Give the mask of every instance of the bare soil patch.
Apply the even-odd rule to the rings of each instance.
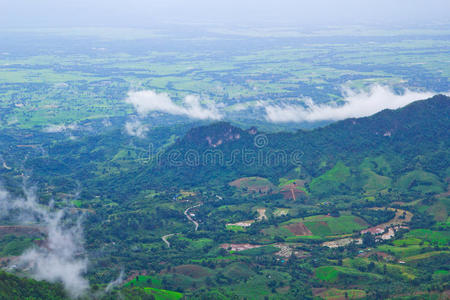
[[[313,235],[311,231],[301,222],[297,223],[295,223],[284,226],[286,228],[295,235],[298,236],[308,236]]]
[[[233,181],[228,184],[231,186],[236,187],[240,189],[245,189],[246,191],[247,192],[252,193],[263,194],[267,194],[275,191],[275,186],[269,181],[265,178],[259,177],[245,177]]]
[[[234,244],[224,243],[226,244],[221,244],[220,247],[226,250],[235,251],[241,251],[256,248],[262,247],[264,245],[257,245],[245,243],[246,244]]]
[[[258,208],[257,211],[258,212],[258,216],[257,220],[259,221],[263,220],[267,220],[268,219],[266,215],[266,208]]]
[[[362,219],[358,217],[355,217],[354,220],[356,223],[362,226],[368,226],[368,224]]]

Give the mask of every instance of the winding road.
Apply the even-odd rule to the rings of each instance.
[[[184,212],[185,215],[188,219],[190,221],[195,225],[195,231],[197,231],[199,226],[199,223],[194,220],[188,213],[189,210],[200,206],[203,204],[201,203],[199,204],[198,204],[194,206],[187,208]]]
[[[197,231],[199,226],[199,223],[197,222],[188,214],[189,210],[200,206],[203,204],[201,203],[198,204],[188,208],[184,211],[184,214],[190,222],[191,221],[195,226],[195,231]],[[170,233],[172,234],[168,234],[161,237],[164,242],[167,246],[169,249],[170,247],[170,243],[168,240],[169,237],[179,234],[180,233]]]
[[[164,235],[162,238],[162,239],[166,244],[169,249],[170,247],[170,243],[167,239],[170,237],[175,235],[179,233],[171,233],[173,234]]]

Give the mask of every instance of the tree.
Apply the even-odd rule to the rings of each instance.
[[[364,234],[362,239],[363,243],[363,246],[367,247],[371,247],[375,245],[375,239],[374,235],[373,235],[369,232],[368,232]]]

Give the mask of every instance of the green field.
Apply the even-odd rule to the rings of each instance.
[[[434,194],[440,193],[444,191],[444,186],[436,175],[431,173],[420,170],[416,170],[406,174],[399,178],[396,184],[397,187],[402,190],[410,190],[418,192],[423,194],[430,193],[436,193]]]
[[[422,260],[436,256],[440,256],[444,254],[450,254],[450,251],[431,251],[433,252],[428,252],[411,256],[404,258],[405,261],[408,262],[420,260]]]
[[[379,192],[385,192],[391,187],[392,179],[389,177],[380,174],[390,174],[390,167],[385,160],[381,157],[377,157],[372,159],[366,158],[360,166],[361,174],[363,181],[363,187],[367,195],[373,195]]]
[[[350,234],[355,231],[359,231],[368,227],[368,224],[360,218],[352,215],[342,215],[338,217],[335,217],[323,215],[317,215],[308,217],[292,219],[282,223],[277,226],[271,226],[262,230],[265,234],[273,237],[278,236],[290,241],[311,240],[317,240],[328,237],[346,234]],[[297,236],[286,227],[297,223],[302,223],[311,231],[312,235]]]
[[[403,280],[414,280],[417,276],[417,271],[410,267],[403,264],[399,264],[389,263],[385,261],[374,261],[367,258],[355,258],[351,259],[344,259],[344,266],[354,268],[359,270],[362,269],[369,269],[371,264],[373,264],[373,269],[370,270],[371,272],[381,274],[387,273],[392,277],[396,277]]]
[[[160,288],[161,286],[161,279],[156,276],[139,275],[130,281],[125,284],[125,286],[140,287],[145,287],[152,286],[150,287]]]
[[[335,217],[320,215],[317,216],[305,217],[302,221],[306,226],[314,235],[323,237],[350,233],[361,230],[367,227],[367,225],[365,221],[358,217],[350,215],[342,215],[338,217]],[[293,223],[293,220],[291,220],[287,223]]]
[[[350,176],[350,170],[343,162],[339,161],[334,167],[326,172],[322,175],[313,179],[309,185],[310,191],[314,193],[328,193],[334,191],[338,191],[340,185],[345,183]]]
[[[155,300],[178,300],[182,298],[183,298],[183,294],[178,292],[160,289],[153,288],[149,287],[145,287],[144,290],[155,297]]]
[[[381,245],[377,247],[377,250],[388,253],[392,254],[397,257],[401,259],[403,259],[406,257],[418,254],[422,252],[427,246],[423,245],[424,246],[418,245],[412,245],[404,247],[400,247],[388,245]]]
[[[269,254],[271,254],[279,251],[279,248],[275,247],[271,245],[267,245],[269,246],[266,246],[250,249],[237,252],[236,253],[236,254],[248,256],[259,256]]]
[[[406,238],[417,239],[419,239],[427,242],[432,245],[447,246],[449,245],[450,241],[450,232],[448,231],[435,231],[428,229],[416,229],[411,231],[406,234],[405,235]]]
[[[358,299],[365,298],[366,294],[366,292],[362,290],[352,289],[348,289],[344,290],[335,288],[332,288],[320,293],[318,296],[322,299],[331,300],[336,299],[342,299],[348,297],[348,299]]]
[[[226,229],[236,232],[245,231],[245,227],[237,225],[226,225]]]
[[[315,277],[320,280],[331,283],[337,282],[337,281],[347,277],[360,280],[381,280],[382,276],[375,274],[363,272],[357,270],[352,268],[347,267],[335,266],[322,266],[315,269]]]
[[[264,270],[258,275],[250,277],[247,281],[231,286],[231,290],[241,298],[254,299],[264,299],[265,296],[271,296],[275,298],[283,298],[282,294],[277,292],[273,293],[267,284],[267,279],[269,278],[275,281],[288,285],[291,278],[291,276],[285,272],[282,272],[274,270]]]

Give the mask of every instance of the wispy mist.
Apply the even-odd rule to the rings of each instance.
[[[122,269],[118,277],[114,280],[109,283],[108,284],[105,289],[105,292],[109,292],[114,288],[121,285],[123,283],[125,276],[124,270]]]
[[[168,23],[186,23],[225,25],[233,26],[246,25],[257,26],[269,22],[273,24],[324,25],[359,23],[385,24],[390,22],[399,23],[416,24],[424,22],[448,21],[449,1],[445,0],[383,0],[371,1],[349,0],[317,0],[313,1],[297,0],[248,0],[244,1],[232,0],[223,1],[195,0],[188,1],[180,0],[154,0],[150,1],[138,0],[98,0],[94,1],[82,0],[75,1],[71,0],[62,1],[50,0],[30,1],[20,0],[12,1],[2,0],[0,4],[0,27],[37,27],[59,27],[64,26],[71,27],[105,26],[110,27],[147,27],[152,26],[159,27]]]
[[[15,197],[8,193],[4,188],[0,187],[0,205],[5,215],[13,215],[15,221],[21,224],[27,224],[34,223],[45,229],[46,235],[45,244],[39,247],[35,246],[27,250],[16,260],[11,264],[25,272],[35,279],[53,282],[62,282],[69,295],[73,297],[78,297],[84,294],[89,288],[89,283],[83,276],[87,270],[88,261],[83,246],[83,242],[81,220],[81,216],[76,216],[68,212],[68,210],[58,210],[51,207],[45,207],[38,204],[36,193],[33,189],[24,188],[25,197]]]

